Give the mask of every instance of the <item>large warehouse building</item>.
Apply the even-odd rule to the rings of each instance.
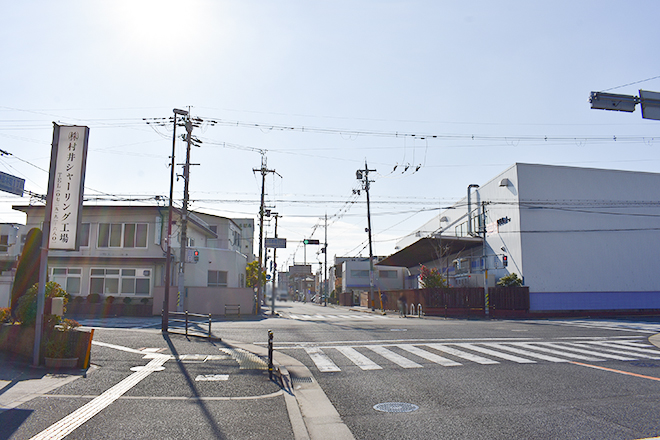
[[[660,174],[529,164],[515,164],[485,184],[474,183],[468,186],[466,197],[397,243],[397,252],[378,264],[408,267],[414,274],[422,264],[439,268],[453,286],[483,286],[485,279],[491,287],[503,276],[514,272],[522,278],[530,293],[530,311],[601,311],[660,310],[660,277],[657,272],[660,261]]]

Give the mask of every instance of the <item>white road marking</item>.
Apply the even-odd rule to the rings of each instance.
[[[415,355],[428,360],[435,363],[445,366],[458,366],[463,365],[455,361],[442,357],[413,345],[411,344],[405,344],[401,345],[398,345],[398,347]]]
[[[421,368],[423,366],[406,358],[393,352],[382,346],[374,345],[370,345],[365,347],[382,356],[388,360],[404,368]]]
[[[604,361],[601,359],[585,356],[564,351],[561,351],[543,346],[544,343],[534,343],[517,342],[510,344],[524,347],[531,350],[535,350],[557,355],[567,357],[571,359],[577,359],[591,361]],[[547,345],[552,346],[551,343],[547,343]]]
[[[525,356],[556,363],[568,362],[568,360],[533,352],[528,350],[524,350],[513,347],[507,345],[495,343],[486,343],[482,345],[501,350],[507,351]]]
[[[499,364],[499,362],[470,353],[459,350],[448,346],[444,344],[426,344],[431,348],[448,354],[454,356],[467,360],[480,364],[484,365],[493,364]]]
[[[497,351],[482,347],[475,344],[467,343],[457,343],[456,345],[460,347],[479,352],[491,356],[500,358],[518,363],[536,363],[536,361],[511,355],[504,353],[497,352]]]
[[[364,370],[373,370],[382,369],[382,367],[377,364],[364,355],[353,348],[349,347],[337,347],[335,348],[350,360],[357,366]]]
[[[305,347],[305,350],[310,357],[314,362],[319,370],[319,371],[324,372],[336,372],[341,371],[339,367],[319,348],[315,347]]]
[[[207,374],[205,375],[200,375],[196,376],[195,381],[228,381],[230,375],[226,374]]]
[[[136,372],[106,391],[102,394],[32,438],[31,440],[61,440],[112,403],[165,363],[170,358],[167,356],[162,356],[152,360],[141,370]]]

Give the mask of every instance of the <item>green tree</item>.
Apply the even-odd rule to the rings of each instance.
[[[23,250],[16,271],[14,283],[11,294],[11,300],[10,307],[12,316],[17,319],[16,312],[20,298],[26,293],[29,288],[39,281],[39,271],[41,255],[42,231],[37,228],[33,228],[28,232]]]
[[[258,287],[258,280],[257,275],[259,272],[259,265],[258,260],[256,260],[247,264],[246,269],[246,283],[247,287]],[[261,285],[265,287],[266,281],[266,274],[265,270],[261,272]]]
[[[16,318],[24,326],[34,326],[36,321],[37,303],[38,283],[32,286],[19,300],[16,310]],[[45,298],[63,297],[65,306],[67,304],[69,297],[68,293],[55,282],[51,281],[46,283],[45,290]],[[49,327],[60,323],[60,318],[53,315],[44,316],[44,321],[50,324]]]
[[[422,264],[420,271],[420,284],[422,288],[446,288],[447,286],[446,282],[444,278],[439,272],[437,268],[430,269]]]
[[[510,274],[505,276],[499,279],[497,283],[498,286],[508,287],[511,286],[515,286],[519,287],[522,286],[522,279],[520,279],[516,273],[512,273]]]

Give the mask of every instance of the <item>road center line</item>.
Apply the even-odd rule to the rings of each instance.
[[[660,381],[660,378],[638,374],[620,370],[613,369],[605,367],[587,364],[579,362],[571,361],[570,363],[577,365],[591,368],[606,371],[617,373],[625,375],[653,380]]]
[[[158,368],[162,366],[169,358],[169,356],[161,356],[152,360],[141,370],[131,375],[80,408],[62,419],[45,430],[31,438],[30,440],[59,440],[64,438],[99,412],[111,404]]]

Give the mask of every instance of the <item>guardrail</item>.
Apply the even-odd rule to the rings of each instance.
[[[241,313],[241,308],[240,304],[227,304],[224,306],[225,316],[233,315],[237,315],[240,319]]]
[[[188,311],[182,312],[175,312],[169,311],[169,323],[184,323],[185,335],[188,336],[189,334],[189,328],[193,325],[197,327],[208,322],[208,329],[207,336],[211,339],[211,331],[212,319],[211,314],[206,315],[204,314],[189,313]],[[184,317],[184,319],[178,318],[171,318],[172,316],[177,317]]]

